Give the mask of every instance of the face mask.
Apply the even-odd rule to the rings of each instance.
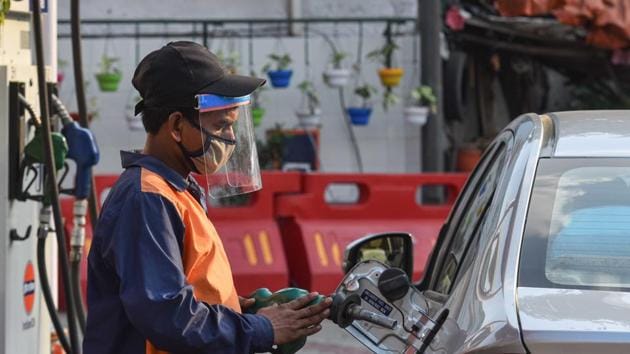
[[[205,174],[210,174],[214,173],[223,167],[229,160],[234,150],[235,145],[229,145],[215,139],[211,139],[210,143],[210,147],[203,155],[190,158],[197,172]]]

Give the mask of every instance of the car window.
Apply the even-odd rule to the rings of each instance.
[[[630,160],[598,158],[582,159],[563,159],[555,158],[540,160],[529,209],[521,258],[519,285],[524,286],[588,289],[630,289]]]
[[[506,155],[505,150],[505,145],[501,144],[490,161],[487,169],[483,170],[483,175],[474,187],[474,191],[465,206],[458,225],[455,229],[454,234],[448,246],[447,254],[442,265],[439,269],[438,276],[434,290],[441,293],[449,294],[460,267],[461,261],[465,255],[467,250],[476,231],[481,224],[485,216],[497,186],[500,174],[502,172]]]

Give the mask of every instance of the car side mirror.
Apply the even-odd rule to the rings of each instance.
[[[413,271],[413,239],[411,235],[407,233],[380,233],[366,236],[350,243],[346,248],[344,256],[343,268],[344,274],[349,272],[355,265],[363,261],[370,260],[374,260],[379,261],[389,266],[402,269],[411,279]]]

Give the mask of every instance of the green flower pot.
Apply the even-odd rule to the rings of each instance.
[[[257,107],[252,109],[252,116],[253,122],[255,127],[259,126],[265,113],[266,112],[264,108]]]
[[[123,74],[117,73],[103,73],[99,74],[95,74],[99,85],[100,90],[104,92],[113,92],[117,91],[120,82]]]

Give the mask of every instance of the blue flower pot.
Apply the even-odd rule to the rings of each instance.
[[[370,116],[372,112],[372,108],[347,108],[347,112],[351,119],[352,124],[357,125],[367,125],[369,121]]]
[[[277,88],[285,88],[289,86],[291,77],[293,72],[292,70],[278,70],[274,71],[268,71],[267,73],[269,78],[271,82],[272,87]]]

